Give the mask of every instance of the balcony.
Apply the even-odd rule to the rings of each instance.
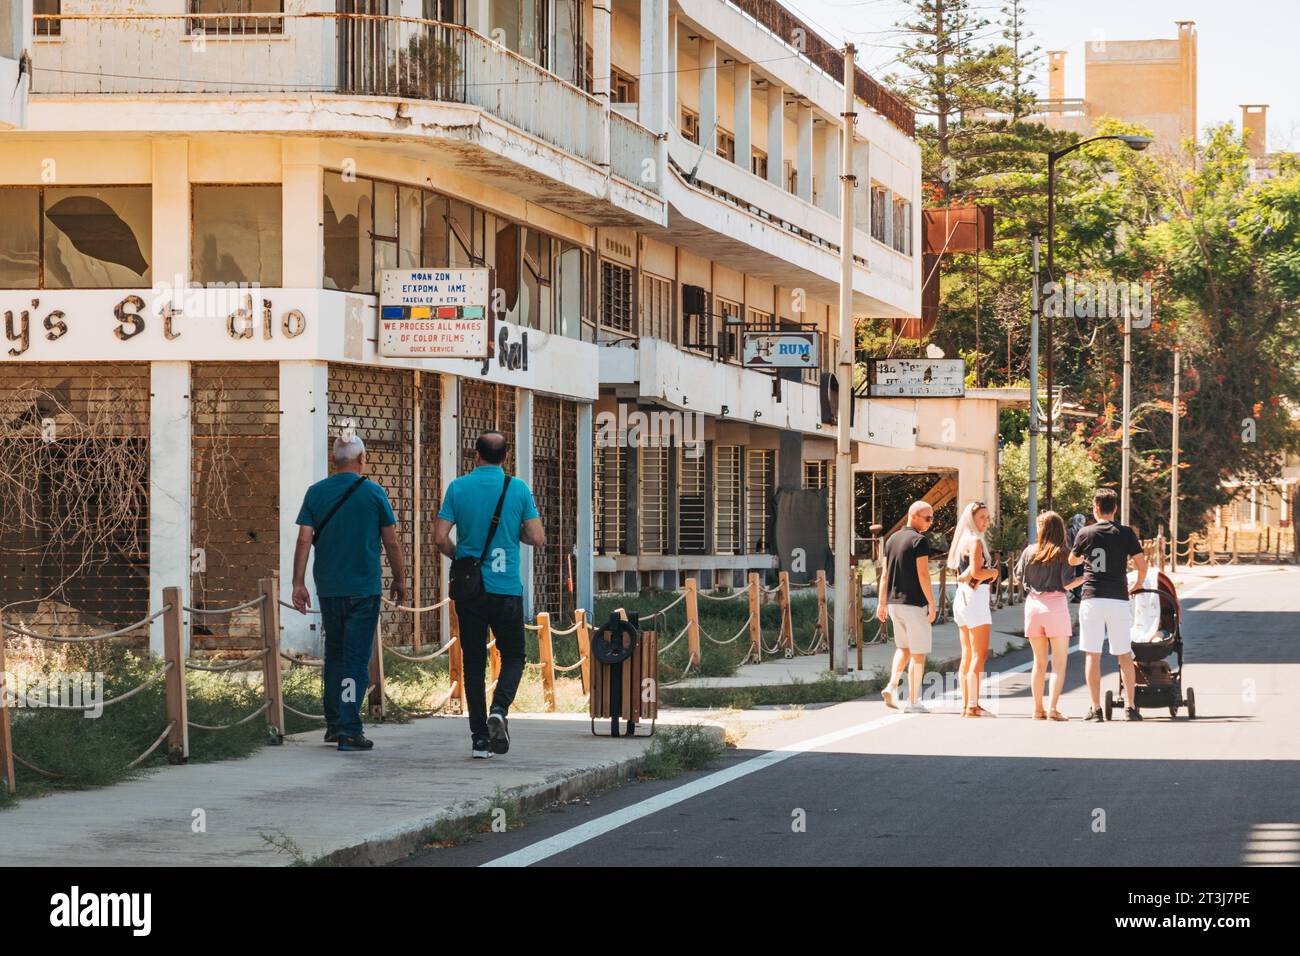
[[[419,19],[356,14],[304,13],[223,15],[69,14],[36,18],[37,32],[51,38],[37,44],[33,93],[61,97],[95,95],[122,97],[175,96],[262,100],[274,96],[304,101],[310,114],[327,113],[313,97],[388,98],[471,108],[501,122],[488,131],[472,131],[473,117],[464,111],[416,115],[412,108],[385,109],[386,123],[408,135],[424,133],[471,140],[471,146],[510,138],[517,153],[530,154],[533,177],[469,148],[459,158],[440,154],[435,160],[474,168],[535,199],[538,191],[561,186],[556,205],[585,209],[589,217],[592,189],[610,192],[607,173],[612,147],[620,152],[619,176],[641,191],[653,193],[658,185],[636,176],[630,157],[654,137],[625,116],[612,121],[599,100],[497,43],[459,25]],[[634,215],[606,220],[629,225],[643,218],[662,219],[662,203],[633,200]],[[297,127],[322,120],[310,115],[294,119]],[[566,160],[579,159],[588,169],[565,169]],[[355,117],[354,127],[365,134],[364,116]],[[560,155],[541,155],[537,141]]]

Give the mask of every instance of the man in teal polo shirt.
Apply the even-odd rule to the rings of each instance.
[[[475,470],[452,481],[443,498],[434,533],[435,545],[447,558],[480,557],[489,546],[481,567],[485,592],[476,602],[456,605],[463,656],[465,688],[472,739],[472,757],[483,759],[509,750],[508,712],[524,670],[525,654],[520,542],[539,548],[545,541],[544,530],[529,486],[514,476],[508,481],[502,465],[509,449],[505,434],[490,430],[477,438]],[[486,713],[484,678],[489,628],[495,638],[502,663],[490,713]],[[504,488],[501,517],[490,543],[486,540]],[[452,527],[456,529],[456,544],[451,543]]]
[[[292,601],[298,612],[305,613],[311,602],[304,578],[308,556],[315,544],[313,571],[324,634],[323,710],[326,721],[326,742],[337,741],[340,751],[365,751],[374,746],[362,733],[361,704],[369,683],[369,671],[382,594],[380,547],[382,541],[393,574],[392,593],[398,604],[408,604],[405,557],[396,533],[396,520],[384,488],[362,476],[366,465],[365,446],[359,436],[351,435],[337,439],[332,447],[336,473],[308,487],[297,521],[300,528],[295,551]]]

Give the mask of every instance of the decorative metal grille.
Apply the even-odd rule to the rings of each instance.
[[[678,553],[701,555],[706,553],[706,484],[705,457],[702,445],[698,448],[678,448]]]
[[[515,465],[514,442],[516,434],[516,397],[514,388],[475,379],[462,378],[461,382],[460,401],[460,422],[461,473],[466,474],[473,470],[477,437],[485,431],[493,430],[502,431],[507,437],[511,448],[503,465],[507,472],[513,472]]]
[[[408,560],[412,552],[413,539],[414,391],[413,372],[406,370],[331,364],[328,373],[328,425],[330,440],[347,430],[353,430],[366,446],[366,475],[386,490],[397,520],[398,536]],[[412,614],[385,608],[381,612],[381,625],[386,641],[408,643],[413,639]],[[391,569],[384,558],[382,585],[386,594],[391,584]],[[426,628],[436,628],[436,620],[430,614],[424,624]]]
[[[638,523],[640,542],[640,555],[663,555],[669,552],[668,528],[669,474],[669,463],[670,447],[647,441],[638,449],[639,458],[638,467],[639,486]]]
[[[196,607],[220,607],[243,603],[258,594],[259,580],[276,572],[279,564],[279,375],[277,363],[194,363],[191,367],[192,454],[191,459],[191,604]],[[254,648],[260,644],[260,612],[255,606],[229,615],[193,615],[190,622],[191,646],[199,650]]]
[[[715,457],[715,551],[719,554],[738,554],[741,550],[741,542],[743,507],[742,493],[743,483],[741,446],[717,446]]]
[[[768,550],[767,529],[773,491],[775,454],[772,450],[748,449],[746,459],[746,480],[745,484],[746,514],[746,531],[745,544],[747,553],[763,553]]]
[[[434,543],[434,531],[441,498],[441,375],[429,373],[417,374],[415,390],[420,410],[420,453],[418,458],[420,499],[417,511],[420,552],[420,574],[414,590],[416,606],[428,606],[441,600],[441,557]],[[421,615],[421,640],[439,643],[441,610]]]
[[[150,369],[147,363],[92,364],[12,363],[0,366],[0,554],[0,601],[40,630],[79,634],[144,617],[149,604],[149,497]],[[147,631],[141,630],[138,642],[147,642]]]
[[[577,535],[577,439],[578,407],[576,403],[537,395],[533,401],[533,491],[548,543],[534,552],[534,608],[538,611],[548,611],[558,626],[565,627],[576,609],[575,570]]]

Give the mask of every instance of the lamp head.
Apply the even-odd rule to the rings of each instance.
[[[1135,151],[1144,151],[1152,141],[1152,137],[1143,135],[1126,135],[1128,134],[1117,137],[1122,141],[1131,149]]]

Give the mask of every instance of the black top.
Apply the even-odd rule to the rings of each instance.
[[[1098,598],[1128,601],[1127,570],[1128,557],[1143,553],[1141,544],[1131,528],[1109,521],[1102,521],[1082,529],[1077,536],[1071,553],[1086,559],[1082,599]]]
[[[905,526],[889,538],[883,549],[886,566],[887,586],[888,590],[887,603],[928,607],[928,602],[917,573],[917,559],[928,556],[932,553],[926,537],[910,527]]]
[[[1030,560],[1032,552],[1028,548],[1022,553],[1016,573],[1030,590],[1040,594],[1045,593],[1063,592],[1067,590],[1066,585],[1077,577],[1080,573],[1065,560],[1064,552],[1060,562],[1034,562]]]

